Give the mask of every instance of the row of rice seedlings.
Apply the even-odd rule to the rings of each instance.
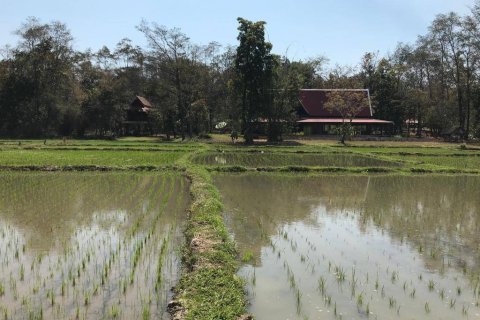
[[[166,207],[168,200],[172,198],[170,197],[173,192],[174,188],[174,184],[171,182],[169,191],[164,193],[163,197],[157,197],[161,199],[161,204],[159,208],[154,210],[158,213],[152,217],[151,226],[147,234],[144,239],[144,245],[147,245],[147,240],[149,240],[157,226],[156,225],[157,221],[161,216]],[[158,281],[154,281],[155,285],[153,289],[158,291],[161,283],[160,281],[162,277],[161,275],[162,269],[163,261],[167,252],[167,247],[169,240],[168,241],[169,235],[161,241],[157,240],[156,234],[153,239],[153,243],[162,243],[160,250],[157,254],[162,261],[162,263],[157,265],[157,277]],[[140,255],[138,249],[143,246],[136,248],[134,256],[134,266],[131,270],[130,279],[130,285],[133,285],[133,281],[134,279],[132,275],[135,271],[135,261],[139,261]],[[149,268],[150,263],[148,263],[146,268]],[[146,310],[145,302],[143,309]],[[155,274],[149,271],[148,274]],[[125,293],[125,285],[123,290]],[[146,282],[149,279],[145,279]],[[145,291],[142,288],[141,291]],[[125,284],[125,281],[123,283]]]
[[[70,266],[68,272],[70,276],[70,281],[67,283],[71,283],[74,288],[79,286],[78,282],[81,275],[87,267],[87,261],[90,261],[92,254],[100,249],[100,243],[95,247],[94,244],[90,250],[82,257],[84,258],[77,257],[78,264],[77,267]],[[99,268],[97,263],[94,274],[99,274],[104,278],[105,282],[108,277],[109,270],[115,262],[116,258],[121,247],[120,241],[116,250],[110,252],[109,257],[103,260],[103,267]],[[94,288],[91,290],[84,290],[84,294],[83,296],[85,306],[90,303],[90,295],[98,293],[99,284],[94,284]],[[56,296],[53,289],[47,289],[47,300],[50,300],[50,304],[55,305]],[[59,289],[60,294],[62,297],[68,295],[68,287],[64,278],[61,282],[61,289]],[[40,268],[36,267],[42,265],[41,255],[37,263],[32,263],[32,270],[37,268],[37,274],[40,273]],[[64,261],[72,260],[68,256],[72,256],[72,252],[65,252]],[[104,242],[103,246],[108,247],[114,245],[110,242]],[[45,279],[40,282],[39,287],[45,287]],[[52,270],[52,264],[50,261],[48,270]],[[74,290],[74,295],[80,296],[75,288]],[[91,279],[89,279],[88,283],[92,283]],[[40,292],[37,288],[36,293]],[[60,259],[56,262],[59,264]],[[98,271],[102,268],[101,272]],[[23,270],[22,274],[24,274]]]
[[[410,298],[415,299],[417,291],[412,281],[400,281],[400,275],[398,270],[389,271],[387,266],[387,272],[391,285],[401,285],[403,290]],[[333,270],[337,283],[344,283],[347,278],[345,269],[340,265],[329,262],[329,270]],[[364,303],[365,291],[363,290],[355,296],[357,307],[365,306],[365,313],[370,314],[371,310],[370,303]],[[326,295],[326,300],[330,300],[326,292],[326,279],[322,275],[318,283],[318,289],[322,296]],[[393,308],[398,314],[400,313],[401,305],[397,305],[397,301],[392,295],[388,300],[390,308]],[[355,269],[352,269],[352,275],[349,281],[352,289],[352,297],[354,296],[357,279]],[[385,284],[381,285],[382,289],[380,290],[380,282],[379,284],[378,274],[375,283],[375,289],[381,292],[383,298],[385,296]],[[426,285],[430,292],[435,290],[435,282],[431,279]],[[457,286],[455,291],[457,296],[461,296],[463,291],[462,286]],[[284,239],[288,239],[288,232],[282,229],[281,235]],[[463,305],[462,310],[462,315],[468,315],[468,308]],[[365,279],[362,285],[368,284],[369,277],[367,272]],[[439,292],[442,301],[445,296],[445,290]],[[475,296],[479,289],[473,289],[473,295]],[[304,254],[299,253],[300,257],[304,256]],[[452,305],[456,302],[452,299]],[[478,302],[474,303],[478,306]],[[312,249],[309,253],[312,253]],[[479,287],[474,285],[473,287]]]
[[[302,294],[298,285],[296,281],[295,276],[293,272],[290,267],[286,261],[284,261],[284,267],[286,271],[289,284],[290,284],[290,289],[293,291],[294,295],[296,309],[297,315],[301,314],[302,303],[301,298],[302,300]]]
[[[136,237],[135,244],[133,248],[133,253],[130,258],[131,262],[130,265],[129,278],[128,282],[125,280],[119,281],[122,293],[126,298],[128,288],[136,282],[135,271],[138,267],[140,263],[140,258],[142,255],[142,253],[152,238],[152,233],[149,229],[148,233],[139,238]],[[146,213],[139,218],[143,220],[146,218],[146,214],[153,211],[153,208],[157,208],[154,202],[149,202],[148,208],[144,211]],[[135,285],[136,291],[140,293],[144,291],[139,283],[138,285]],[[143,309],[146,310],[145,303],[144,303]],[[147,275],[152,272],[146,271]],[[131,234],[132,237],[136,235]],[[164,183],[161,188],[163,188]],[[161,197],[156,197],[157,199]]]

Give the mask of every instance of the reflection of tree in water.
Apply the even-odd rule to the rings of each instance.
[[[94,173],[88,174],[58,173],[52,174],[36,173],[34,174],[8,174],[0,176],[0,219],[14,226],[23,233],[27,241],[38,249],[49,250],[58,242],[69,241],[73,232],[83,226],[90,225],[94,222],[108,229],[113,225],[121,229],[127,226],[129,218],[142,212],[147,208],[150,201],[154,201],[162,196],[157,194],[155,198],[148,192],[153,189],[160,191],[165,176],[149,176],[130,174],[102,174]],[[118,221],[119,217],[126,219],[126,221]]]
[[[425,176],[423,177],[380,177],[372,178],[364,208],[362,221],[372,221],[377,225],[388,231],[393,238],[410,242],[416,249],[422,252],[427,267],[435,269],[441,269],[445,259],[449,259],[453,265],[463,269],[468,265],[468,269],[480,269],[480,258],[478,252],[480,240],[480,197],[478,193],[480,182],[479,177],[469,176],[458,177],[448,176]]]
[[[278,233],[280,227],[286,224],[299,221],[308,224],[317,224],[317,219],[312,213],[314,208],[321,204],[326,206],[327,210],[332,209],[351,207],[363,199],[367,177],[357,177],[353,180],[349,179],[345,183],[339,182],[346,179],[337,176],[333,181],[331,177],[314,178],[303,178],[279,176],[226,175],[216,177],[216,185],[220,189],[227,211],[234,213],[227,215],[227,223],[235,235],[241,250],[247,249],[252,250],[258,263],[261,248],[269,243],[269,238]],[[350,186],[349,194],[344,194],[347,190],[344,186]]]
[[[392,238],[400,242],[407,241],[418,250],[422,252],[426,268],[441,269],[444,262],[449,259],[452,265],[462,269],[466,267],[471,271],[480,269],[480,258],[478,252],[480,240],[480,198],[479,194],[480,178],[472,176],[457,177],[449,176],[386,176],[380,177],[348,176],[298,177],[284,176],[224,175],[216,177],[216,182],[223,196],[227,211],[234,213],[227,215],[228,223],[235,235],[241,250],[252,250],[258,264],[262,246],[269,245],[270,237],[277,234],[282,225],[300,221],[312,225],[318,224],[314,209],[321,206],[325,208],[327,214],[335,215],[343,211],[353,211],[358,214],[359,229],[365,231],[373,224],[388,232]]]

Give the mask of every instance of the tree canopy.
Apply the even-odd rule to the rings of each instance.
[[[153,109],[149,116],[152,122],[152,132],[184,137],[211,132],[220,121],[227,123],[225,128],[242,132],[247,143],[251,143],[256,132],[262,131],[270,141],[279,141],[285,133],[296,130],[299,89],[318,88],[370,89],[375,118],[394,121],[396,134],[404,133],[406,123],[413,124],[416,135],[420,136],[426,132],[436,136],[457,127],[466,139],[480,136],[480,1],[476,1],[470,13],[462,17],[454,12],[438,15],[431,24],[426,34],[420,35],[415,43],[409,44],[400,43],[391,55],[381,56],[374,51],[365,53],[356,66],[337,66],[326,69],[326,58],[320,56],[306,60],[293,60],[289,57],[274,54],[272,44],[265,37],[267,22],[238,18],[238,42],[236,47],[224,47],[217,43],[196,44],[178,28],[169,28],[153,22],[142,21],[136,28],[146,37],[148,48],[141,48],[127,38],[120,39],[114,48],[103,47],[96,52],[74,50],[74,38],[66,25],[60,21],[42,22],[36,18],[28,18],[15,32],[19,39],[18,45],[11,47],[6,44],[0,52],[0,136],[31,137],[96,135],[100,136],[121,134],[126,115],[125,110],[137,95],[144,96],[152,102]]]

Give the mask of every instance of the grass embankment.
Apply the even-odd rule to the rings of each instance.
[[[219,193],[213,183],[209,172],[200,166],[187,165],[186,174],[191,182],[190,187],[192,202],[189,212],[188,224],[185,232],[186,244],[183,255],[184,271],[176,290],[176,299],[168,306],[174,319],[238,319],[249,317],[245,314],[246,302],[243,280],[236,275],[238,267],[237,253],[234,242],[230,237],[223,221],[222,212],[223,208]]]

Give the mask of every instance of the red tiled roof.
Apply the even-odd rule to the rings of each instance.
[[[364,106],[360,106],[361,108],[360,112],[355,116],[360,117],[364,117],[368,118],[373,116],[368,89],[301,89],[299,95],[299,100],[301,104],[308,116],[315,117],[340,117],[341,115],[337,112],[333,110],[332,111],[324,109],[324,106],[328,99],[328,93],[335,91],[354,92],[364,92],[368,102]]]
[[[308,118],[297,121],[299,123],[316,123],[335,124],[342,123],[344,119],[340,118]],[[367,119],[356,118],[352,120],[353,125],[354,124],[395,124],[391,121],[382,120],[369,118]],[[345,122],[349,122],[350,120],[345,118]]]

